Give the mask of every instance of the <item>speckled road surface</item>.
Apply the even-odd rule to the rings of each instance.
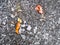
[[[0,0],[0,45],[60,45],[60,0]],[[44,10],[45,15],[44,13],[45,18],[44,21],[41,21],[41,14],[38,13],[35,9],[36,5],[38,5],[38,4],[42,5],[42,6]],[[20,34],[18,36],[15,32],[15,25],[17,21],[17,19],[18,17],[22,19],[23,20],[23,24],[22,22],[21,26],[19,30]],[[19,4],[20,7],[22,11],[15,10],[18,4]]]

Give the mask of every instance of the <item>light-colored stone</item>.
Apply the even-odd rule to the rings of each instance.
[[[39,34],[41,34],[41,32],[37,32],[37,36]]]
[[[24,32],[26,30],[21,28],[20,27],[19,32],[20,34]]]
[[[5,25],[7,23],[3,21],[2,24]]]
[[[60,41],[60,38],[58,38],[59,39]]]
[[[24,21],[24,25],[26,22],[27,21]]]
[[[22,31],[21,27],[19,30],[19,34],[21,34],[21,29]]]
[[[25,41],[26,36],[25,35],[21,35],[22,39],[24,39]]]
[[[37,31],[37,25],[34,29],[34,33],[38,32]]]
[[[59,17],[58,23],[60,24],[60,19]]]
[[[11,11],[14,11],[14,8],[12,6]]]
[[[48,35],[50,34],[46,33],[43,35],[44,39],[48,39]]]
[[[22,25],[21,26],[21,27],[25,27],[25,24],[24,24]]]
[[[16,26],[13,24],[11,24],[11,26]]]
[[[9,17],[6,16],[5,18],[7,19]]]
[[[15,17],[12,13],[11,16],[12,18],[16,18]]]
[[[34,44],[41,44],[39,42],[35,42]]]
[[[26,30],[24,29],[20,30],[23,32]]]
[[[0,17],[0,25],[2,21]]]
[[[1,35],[5,37],[7,35],[3,34]]]
[[[31,25],[28,25],[27,30],[31,31],[30,30],[32,29]]]
[[[31,32],[27,32],[32,35],[34,34]]]
[[[35,37],[36,39],[40,39],[39,38],[36,34]]]

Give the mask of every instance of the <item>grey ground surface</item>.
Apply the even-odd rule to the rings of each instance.
[[[60,0],[0,0],[0,45],[60,45]],[[37,11],[35,9],[36,5],[38,5],[38,4],[42,5],[43,8],[45,13],[44,16],[45,14],[45,21],[41,21],[41,14],[37,13]],[[18,17],[22,19],[23,21],[22,25],[21,23],[21,29],[20,27],[21,33],[22,34],[17,35],[15,32],[15,25],[17,21],[17,19]],[[22,11],[23,12],[19,12],[15,11],[16,6],[19,2],[20,3],[19,6],[21,7]]]

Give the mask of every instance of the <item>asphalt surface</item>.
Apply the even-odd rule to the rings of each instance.
[[[0,0],[0,45],[60,45],[60,0]],[[41,21],[42,17],[41,19],[41,14],[38,13],[35,9],[36,5],[40,4],[43,8],[45,15],[44,13],[45,19],[42,20],[44,21]],[[22,22],[21,26],[19,30],[20,34],[16,34],[15,29],[15,25],[17,22],[18,17],[22,19],[23,23]],[[20,6],[19,8],[18,10],[18,6]],[[21,11],[18,11],[19,10]]]

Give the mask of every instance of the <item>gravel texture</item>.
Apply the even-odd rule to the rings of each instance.
[[[60,45],[60,0],[0,0],[0,45]],[[43,20],[41,18],[41,14],[38,13],[35,9],[36,5],[38,5],[38,4],[42,5],[43,9],[45,14],[44,13],[45,18],[44,21],[40,21]],[[23,20],[23,24],[22,22],[21,26],[19,30],[20,34],[18,36],[15,32],[15,25],[17,22],[18,17],[22,19]]]

